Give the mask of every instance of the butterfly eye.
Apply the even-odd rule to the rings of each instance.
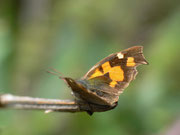
[[[74,82],[73,81],[70,77],[69,80],[70,82]]]

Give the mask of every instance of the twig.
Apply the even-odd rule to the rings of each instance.
[[[69,112],[74,112],[87,111],[89,110],[89,106],[87,106],[87,104],[80,103],[80,104],[75,101],[71,100],[66,100],[52,99],[36,98],[21,96],[15,96],[11,94],[2,94],[4,95],[0,95],[0,108],[5,108],[22,109],[39,110],[48,110],[52,111]]]
[[[0,109],[5,108],[19,109],[30,110],[45,110],[47,113],[52,111],[65,112],[81,112],[85,111],[92,116],[93,112],[103,112],[115,108],[117,104],[115,106],[99,105],[85,102],[85,101],[68,100],[52,99],[37,98],[22,96],[17,96],[10,94],[3,94],[1,95],[0,96]]]

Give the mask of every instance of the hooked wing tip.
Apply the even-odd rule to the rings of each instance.
[[[127,58],[128,57],[133,57],[134,58],[136,63],[147,65],[149,64],[145,58],[143,54],[143,46],[134,46],[132,47],[131,47],[122,51],[122,54],[125,54]]]

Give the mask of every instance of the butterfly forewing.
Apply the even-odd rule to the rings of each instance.
[[[148,64],[143,55],[143,47],[141,46],[135,46],[120,52],[112,54],[102,60],[89,70],[85,76],[84,75],[83,80],[86,80],[88,85],[87,84],[89,90],[95,90],[97,95],[98,96],[109,102],[109,104],[113,104],[113,103],[118,101],[118,98],[120,94],[129,84],[135,77],[137,73],[136,67],[141,64]],[[94,83],[91,82],[96,82]]]

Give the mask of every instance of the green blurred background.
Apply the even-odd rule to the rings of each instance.
[[[138,0],[46,0],[0,0],[0,93],[11,93],[17,95],[48,98],[73,99],[70,93],[70,90],[63,81],[52,75],[46,73],[50,66],[60,71],[65,75],[75,78],[79,78],[85,74],[93,65],[103,58],[114,52],[122,50],[135,45],[144,45],[144,54],[150,65],[138,67],[139,73],[135,79],[120,97],[118,107],[110,111],[100,113],[96,113],[91,117],[85,113],[53,113],[45,114],[41,111],[5,110],[0,110],[0,135],[99,135],[180,135],[180,50],[180,0]]]

